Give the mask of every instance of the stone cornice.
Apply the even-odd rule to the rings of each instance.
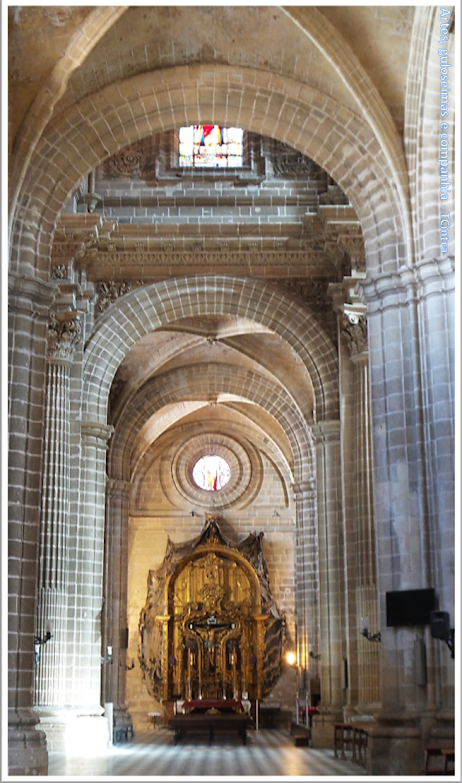
[[[328,420],[326,421],[321,421],[311,425],[311,431],[315,440],[317,445],[323,443],[340,441],[341,433],[341,422],[338,420]]]
[[[106,493],[111,496],[124,498],[126,499],[130,499],[131,487],[132,487],[132,483],[124,480],[107,477],[106,484]]]
[[[81,421],[81,431],[82,437],[89,439],[93,438],[98,441],[100,446],[106,446],[114,431],[114,426],[102,423],[90,421]]]
[[[32,303],[41,308],[47,308],[54,300],[56,293],[56,288],[55,284],[34,277],[30,277],[13,273],[8,273],[8,291],[11,302],[16,296],[19,299],[27,299]]]

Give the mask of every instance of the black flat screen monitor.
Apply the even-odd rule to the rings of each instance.
[[[430,614],[435,608],[435,592],[434,588],[388,592],[386,594],[386,605],[387,627],[404,627],[424,625],[430,625]]]

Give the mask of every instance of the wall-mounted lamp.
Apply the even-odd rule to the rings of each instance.
[[[315,660],[320,660],[321,658],[321,654],[316,654],[311,650],[309,650],[309,657]]]
[[[101,656],[101,664],[113,663],[113,650],[112,646],[107,646],[107,657],[105,657]]]
[[[135,668],[135,662],[133,658],[132,657],[132,662],[131,666],[129,666],[125,665],[125,668],[127,671],[132,670]]]
[[[274,510],[272,516],[275,517],[279,517],[279,512],[278,514],[277,510]]]
[[[52,637],[51,631],[48,629],[44,638],[37,635],[36,634],[34,638],[35,652],[35,663],[38,664],[40,660],[40,646],[45,645]]]
[[[450,628],[450,616],[448,612],[442,611],[432,611],[430,615],[431,634],[432,638],[443,640],[447,645],[451,652],[451,657],[455,658],[454,647],[454,628]]]
[[[295,664],[296,660],[296,656],[294,652],[288,652],[286,655],[286,660],[289,665],[292,666]]]
[[[369,619],[368,617],[362,617],[362,636],[371,642],[381,642],[381,633],[380,631],[374,634],[371,634],[368,629]]]

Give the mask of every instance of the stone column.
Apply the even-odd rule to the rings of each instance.
[[[297,624],[298,665],[301,673],[300,681],[301,697],[305,696],[305,691],[309,691],[309,680],[318,677],[318,654],[320,647],[319,611],[318,540],[316,505],[316,485],[314,480],[299,483],[294,485],[294,490],[296,505],[296,553],[295,557],[296,569],[296,590],[295,597]]]
[[[9,450],[8,482],[9,486],[8,609],[8,762],[10,775],[47,775],[48,759],[44,732],[36,730],[38,719],[32,707],[34,680],[34,644],[38,553],[43,456],[43,426],[45,411],[45,365],[48,311],[54,295],[54,286],[32,278],[10,275],[8,283],[9,293],[9,416],[8,424]]]
[[[352,484],[353,501],[350,520],[345,520],[348,638],[349,688],[349,710],[372,713],[378,709],[380,700],[380,642],[367,640],[362,634],[362,618],[365,618],[369,633],[376,634],[379,630],[376,572],[376,554],[372,480],[372,451],[370,415],[367,325],[363,305],[345,306],[341,321],[341,334],[346,341],[353,366],[351,441],[344,451],[344,461],[348,463]],[[347,535],[350,528],[353,535]]]
[[[78,734],[74,732],[75,744],[86,742],[104,748],[108,740],[108,729],[106,719],[97,720],[103,711],[101,704],[101,672],[103,584],[106,464],[107,442],[114,428],[98,422],[86,421],[81,423],[80,490],[78,524],[75,533],[75,560],[72,573],[69,578],[69,589],[72,596],[69,601],[69,612],[72,616],[74,629],[72,671],[72,681],[70,689],[70,701],[78,718]]]
[[[313,733],[314,743],[325,747],[332,743],[333,732],[332,723],[342,719],[342,710],[344,699],[342,676],[342,668],[344,655],[345,619],[344,543],[342,519],[341,450],[340,421],[324,421],[313,426],[312,431],[316,441],[318,527],[319,549],[319,562],[320,624],[321,644],[320,648],[321,696],[321,710],[324,722],[322,728],[318,720]]]
[[[402,628],[386,628],[386,591],[435,587],[440,607],[454,616],[454,459],[454,272],[452,260],[445,258],[428,261],[360,285],[368,307],[368,315],[374,460],[374,502],[378,555],[378,576],[382,645],[381,699],[382,709],[378,715],[379,727],[373,738],[371,774],[420,774],[423,743],[432,736],[449,736],[453,722],[454,663],[445,644],[431,638],[429,626]],[[426,682],[416,677],[415,650],[416,635],[425,645],[427,653]]]
[[[67,583],[69,567],[69,489],[70,467],[70,371],[73,361],[74,347],[80,340],[80,316],[76,311],[51,314],[48,332],[47,381],[47,396],[42,497],[36,634],[43,640],[48,632],[52,633],[50,641],[37,647],[38,653],[35,681],[35,705],[45,731],[49,748],[62,747],[56,735],[60,733],[62,721],[55,708],[64,706],[66,698],[66,657],[68,650],[67,605]]]
[[[108,479],[106,490],[106,521],[105,558],[103,632],[103,651],[110,645],[113,651],[113,663],[103,665],[103,702],[113,702],[114,715],[118,724],[131,723],[126,704],[127,650],[127,640],[126,636],[128,629],[127,610],[128,562],[128,533],[130,496],[131,484],[122,480]],[[139,665],[136,660],[134,671],[139,670]]]

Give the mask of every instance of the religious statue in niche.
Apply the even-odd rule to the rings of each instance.
[[[158,570],[149,572],[147,600],[139,619],[139,660],[148,692],[158,700],[212,698],[242,698],[261,699],[271,690],[281,673],[286,621],[272,597],[262,546],[263,533],[250,535],[236,546],[222,534],[216,515],[207,515],[207,520],[200,537],[176,546],[169,538],[164,561]]]

